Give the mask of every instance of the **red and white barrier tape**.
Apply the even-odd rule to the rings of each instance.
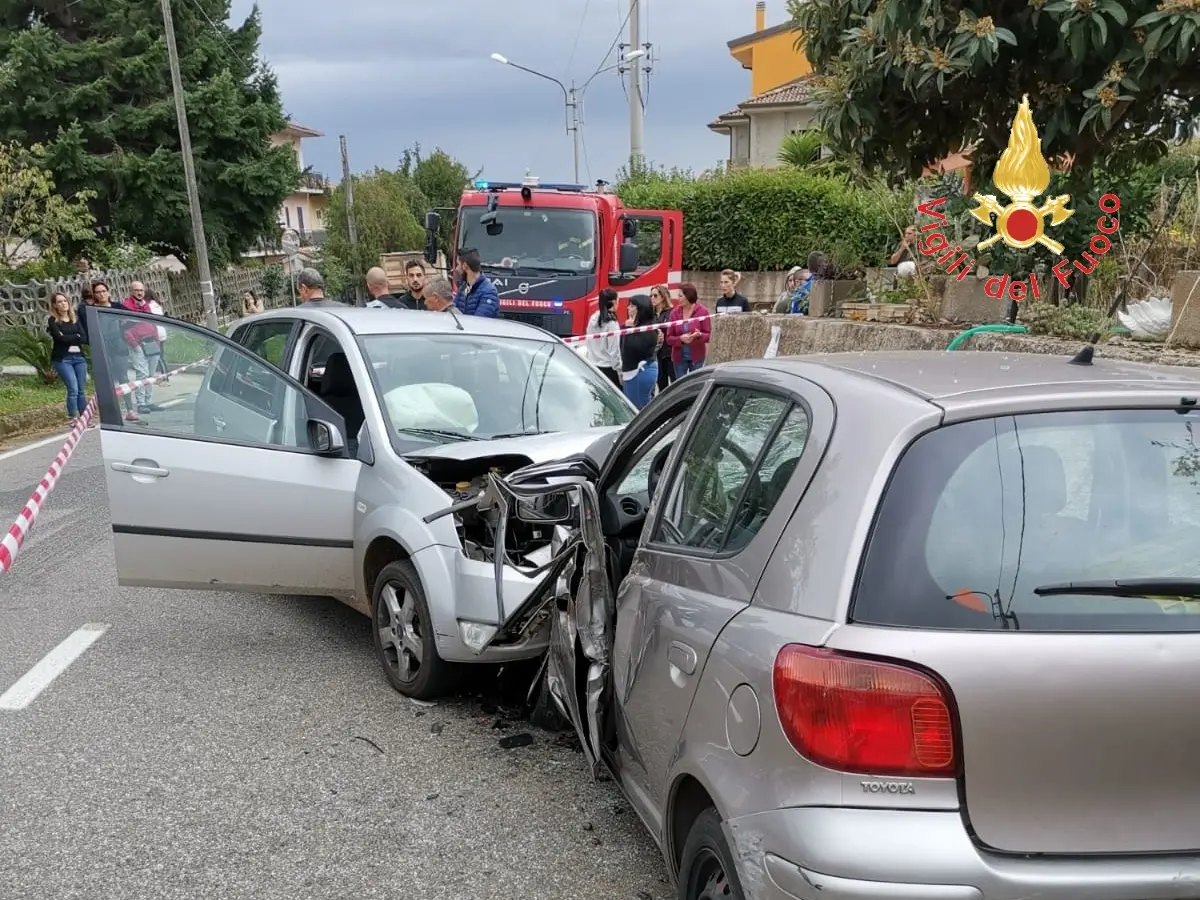
[[[212,358],[210,357],[186,365],[165,373],[161,373],[115,386],[116,395],[122,396],[132,393],[136,388],[152,385],[200,365],[209,363]]]
[[[0,540],[0,575],[10,570],[17,555],[43,504],[53,489],[62,471],[93,416],[97,399],[93,396],[71,430],[66,441],[29,499],[12,525]]]
[[[615,331],[602,332],[566,337],[562,339],[568,343],[577,343],[589,340],[658,330],[665,330],[669,323],[657,323],[655,324],[625,328]]]

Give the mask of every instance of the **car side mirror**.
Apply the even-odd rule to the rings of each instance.
[[[625,241],[620,246],[618,261],[618,269],[623,274],[634,272],[638,267],[638,248],[636,244],[631,241]]]
[[[559,524],[568,522],[575,518],[567,492],[560,492],[529,499],[516,501],[514,505],[514,513],[520,521],[533,524]]]
[[[307,426],[308,437],[310,446],[319,455],[335,456],[340,455],[345,452],[346,444],[345,439],[340,429],[335,425],[326,421],[315,419],[309,419]]]
[[[425,214],[424,228],[425,232],[425,244],[423,258],[429,265],[436,265],[437,259],[437,239],[440,226],[440,215],[436,212],[430,211]]]

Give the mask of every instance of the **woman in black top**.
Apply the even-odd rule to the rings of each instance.
[[[668,330],[672,306],[669,288],[663,283],[653,288],[651,292],[652,305],[655,312],[655,321],[662,325],[656,354],[658,365],[657,388],[659,394],[675,380],[674,366],[671,360],[671,348],[665,339]]]
[[[50,308],[51,313],[46,328],[52,338],[51,361],[55,370],[65,386],[67,411],[69,418],[74,419],[82,413],[86,404],[87,362],[81,348],[87,341],[87,336],[68,298],[62,292],[57,292],[51,297]]]
[[[620,341],[621,363],[621,376],[625,394],[640,411],[651,399],[658,375],[657,350],[661,333],[657,328],[623,335]],[[648,326],[654,324],[655,316],[650,297],[644,294],[638,294],[629,299],[627,327],[632,328]]]
[[[749,300],[735,289],[742,278],[740,273],[730,269],[726,269],[721,272],[720,283],[722,293],[715,303],[715,312],[719,314],[751,312]]]

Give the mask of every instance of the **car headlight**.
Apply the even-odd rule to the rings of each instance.
[[[497,625],[458,620],[458,625],[461,639],[465,645],[475,653],[481,652],[495,635],[498,629]]]

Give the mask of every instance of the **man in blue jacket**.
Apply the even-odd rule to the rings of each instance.
[[[454,298],[454,305],[462,314],[487,317],[499,317],[499,298],[497,290],[491,280],[482,274],[480,257],[476,250],[462,250],[458,256],[458,275],[463,280]]]

